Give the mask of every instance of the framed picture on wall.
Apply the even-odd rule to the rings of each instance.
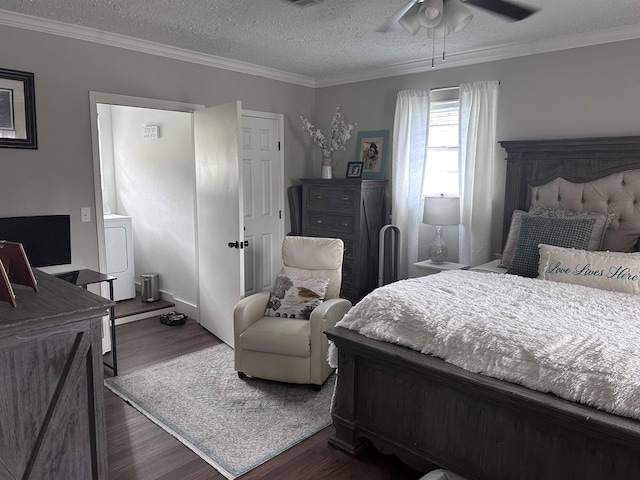
[[[389,130],[378,130],[376,131],[363,131],[358,133],[357,141],[358,149],[358,156],[357,161],[363,162],[362,179],[384,179],[384,173],[385,163],[387,152],[387,148],[389,136]]]
[[[0,147],[21,148],[37,148],[35,100],[34,77],[33,73],[4,69],[0,68]]]

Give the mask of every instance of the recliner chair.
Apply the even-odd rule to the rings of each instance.
[[[248,376],[296,384],[310,384],[317,392],[333,370],[327,362],[328,339],[322,331],[334,326],[352,306],[348,300],[339,298],[341,283],[344,245],[341,239],[288,236],[283,240],[282,253],[283,266],[281,272],[289,277],[306,278],[329,278],[324,301],[312,311],[308,319],[265,316],[265,310],[270,297],[270,292],[261,292],[242,299],[234,309],[235,369],[241,379]]]

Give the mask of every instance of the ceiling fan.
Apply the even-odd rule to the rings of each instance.
[[[523,20],[538,10],[505,0],[411,0],[404,6],[384,25],[377,30],[383,32],[394,30],[398,24],[413,35],[422,27],[426,27],[430,36],[445,36],[450,31],[457,32],[469,23],[473,16],[472,12],[466,7],[465,3],[505,17],[515,21]]]

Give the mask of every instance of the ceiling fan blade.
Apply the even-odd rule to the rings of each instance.
[[[377,29],[376,28],[376,32],[380,32],[384,33],[401,29],[401,28],[398,22],[403,15],[419,0],[411,0],[401,8],[386,22]]]
[[[504,0],[462,0],[471,5],[499,14],[514,20],[521,20],[529,16],[539,10],[528,7],[526,7]]]

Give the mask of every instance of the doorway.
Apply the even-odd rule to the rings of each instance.
[[[199,264],[196,191],[193,139],[193,112],[203,110],[203,105],[188,104],[91,92],[91,113],[94,161],[95,206],[100,269],[106,271],[104,235],[103,204],[113,213],[132,214],[135,234],[137,222],[140,226],[139,232],[144,239],[138,242],[136,253],[143,241],[146,251],[136,257],[136,278],[153,267],[153,262],[162,259],[160,281],[163,297],[175,303],[176,308],[202,323],[201,301],[198,293],[202,274]],[[182,145],[180,153],[169,154],[169,158],[164,158],[157,152],[146,159],[135,158],[134,174],[120,175],[119,181],[126,191],[115,200],[112,195],[104,195],[105,176],[114,172],[101,172],[98,112],[102,104],[119,113],[115,116],[128,119],[117,128],[126,132],[120,139],[129,136],[137,137],[136,156],[148,149],[152,151],[159,144],[156,137],[145,138],[147,126],[158,127],[151,130],[165,141],[181,129]],[[283,179],[283,150],[277,150],[270,186],[274,191],[273,208],[281,220],[284,202]],[[283,115],[248,112],[251,117],[263,116],[266,122],[276,122],[276,144],[282,144]],[[246,168],[249,164],[241,157],[242,172],[240,181],[249,189],[242,195],[250,197],[253,190],[245,179],[256,176],[256,170]],[[284,233],[284,222],[280,221],[269,234],[277,245],[281,244]],[[273,258],[273,254],[262,252],[264,241],[257,245],[251,240],[251,252],[259,258]],[[187,117],[187,129],[179,126],[182,119],[176,125],[166,117]],[[247,134],[243,126],[242,139],[243,156]],[[126,152],[129,146],[117,143],[116,148]],[[229,271],[220,271],[219,276],[229,278]],[[276,265],[268,268],[278,269],[280,258],[276,255]],[[154,120],[155,111],[161,120]],[[248,215],[245,210],[240,222]],[[171,126],[170,130],[165,129],[168,121]],[[264,179],[260,178],[260,185],[265,185]],[[263,192],[259,192],[259,197],[264,198]]]

